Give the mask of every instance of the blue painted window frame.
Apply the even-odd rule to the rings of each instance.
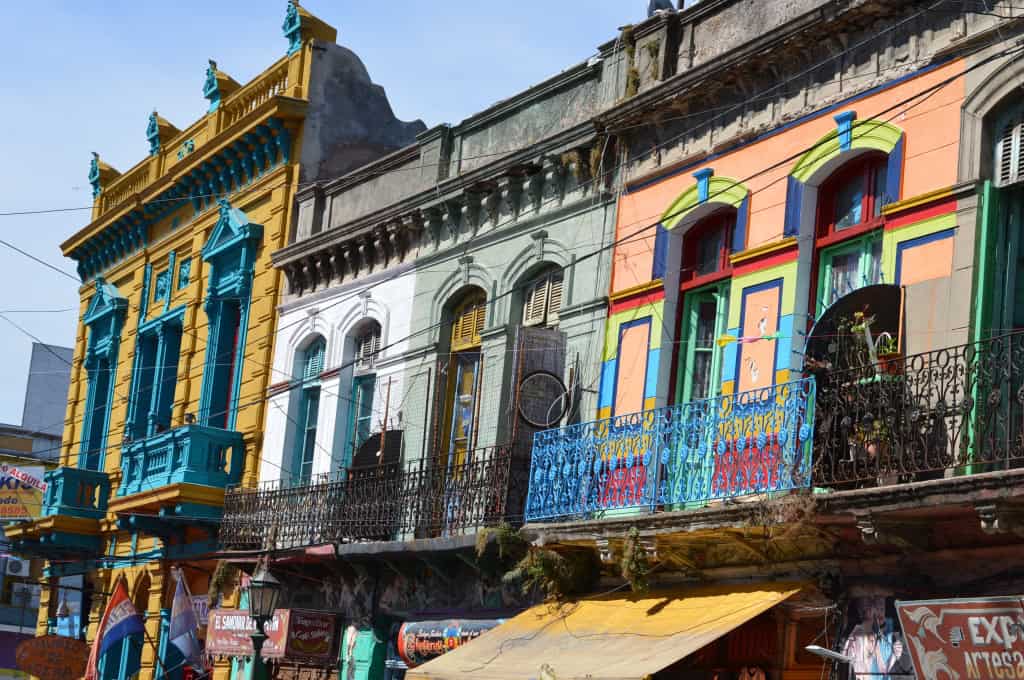
[[[131,438],[138,439],[148,437],[170,428],[174,394],[176,388],[185,305],[139,326],[137,335],[132,387],[127,417]]]
[[[86,370],[87,393],[78,463],[79,467],[92,470],[103,470],[105,457],[120,341],[127,308],[127,299],[101,277],[97,277],[95,284],[96,291],[82,320],[88,331],[84,365]]]
[[[323,370],[326,347],[326,340],[321,335],[311,343],[303,353],[301,378],[303,382],[299,397],[298,420],[296,424],[295,447],[293,458],[292,474],[299,484],[308,484],[312,478],[312,471],[315,458],[316,442],[321,391],[320,375]]]

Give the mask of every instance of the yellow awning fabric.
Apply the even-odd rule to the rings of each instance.
[[[797,593],[801,586],[792,582],[725,586],[652,592],[639,596],[601,596],[564,605],[537,605],[475,640],[406,673],[408,680],[444,680],[466,677],[509,680],[567,680],[589,678],[639,679],[664,669]]]

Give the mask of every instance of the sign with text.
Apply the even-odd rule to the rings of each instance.
[[[905,639],[920,680],[985,680],[997,678],[1004,680],[1024,680],[1024,607],[1020,596],[987,598],[897,602],[897,609]]]
[[[268,659],[283,659],[309,664],[336,663],[334,644],[335,618],[333,614],[298,610],[277,609],[272,619],[264,626],[267,637],[262,650],[262,657]],[[206,653],[218,657],[252,656],[253,650],[251,635],[257,631],[248,611],[233,609],[215,609],[210,611],[206,639]]]
[[[35,519],[39,517],[47,484],[44,480],[45,468],[41,466],[24,466],[18,467],[5,463],[0,463],[0,521]]]
[[[397,648],[400,656],[409,668],[413,668],[469,642],[502,623],[501,619],[487,620],[446,620],[411,622],[402,625],[397,634]]]
[[[48,635],[23,641],[16,647],[15,656],[17,667],[25,672],[42,680],[66,680],[70,678],[78,678],[84,675],[90,651],[89,647],[85,642],[56,635]]]

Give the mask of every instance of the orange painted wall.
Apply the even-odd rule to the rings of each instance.
[[[902,199],[956,184],[959,141],[950,141],[950,131],[960,128],[960,109],[965,93],[964,79],[960,77],[926,99],[921,97],[888,112],[897,103],[956,74],[963,69],[963,61],[957,60],[933,70],[809,119],[796,126],[763,139],[621,197],[618,210],[617,235],[619,239],[657,221],[676,198],[696,182],[691,175],[703,167],[714,167],[715,174],[743,181],[752,193],[747,249],[782,238],[788,175],[800,154],[837,126],[832,116],[841,111],[855,110],[860,120],[872,118],[890,121],[905,132],[905,152]],[[652,227],[631,242],[617,247],[613,260],[612,293],[649,281],[653,257],[654,231]],[[783,163],[779,169],[752,176],[777,163]]]
[[[901,274],[899,284],[904,285],[911,285],[919,282],[952,276],[954,238],[945,238],[940,240],[916,246],[902,251],[900,264]]]

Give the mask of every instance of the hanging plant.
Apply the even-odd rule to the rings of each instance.
[[[623,545],[623,554],[620,564],[621,575],[630,585],[632,592],[637,593],[645,593],[649,588],[648,575],[650,571],[650,567],[646,550],[643,545],[637,527],[632,527],[628,533]]]
[[[238,568],[224,560],[219,560],[210,578],[207,597],[209,609],[217,607],[222,594],[233,586],[236,581]]]
[[[505,574],[504,581],[508,583],[520,582],[523,594],[528,596],[537,593],[542,594],[545,601],[550,602],[562,601],[571,596],[591,591],[596,584],[600,573],[600,563],[595,551],[587,549],[575,549],[559,552],[546,548],[531,547],[515,568]]]
[[[480,571],[481,577],[486,583],[495,583],[501,580],[503,576],[524,558],[529,548],[529,544],[518,531],[514,530],[508,523],[503,522],[497,526],[485,528],[478,533],[476,539],[476,563]]]

